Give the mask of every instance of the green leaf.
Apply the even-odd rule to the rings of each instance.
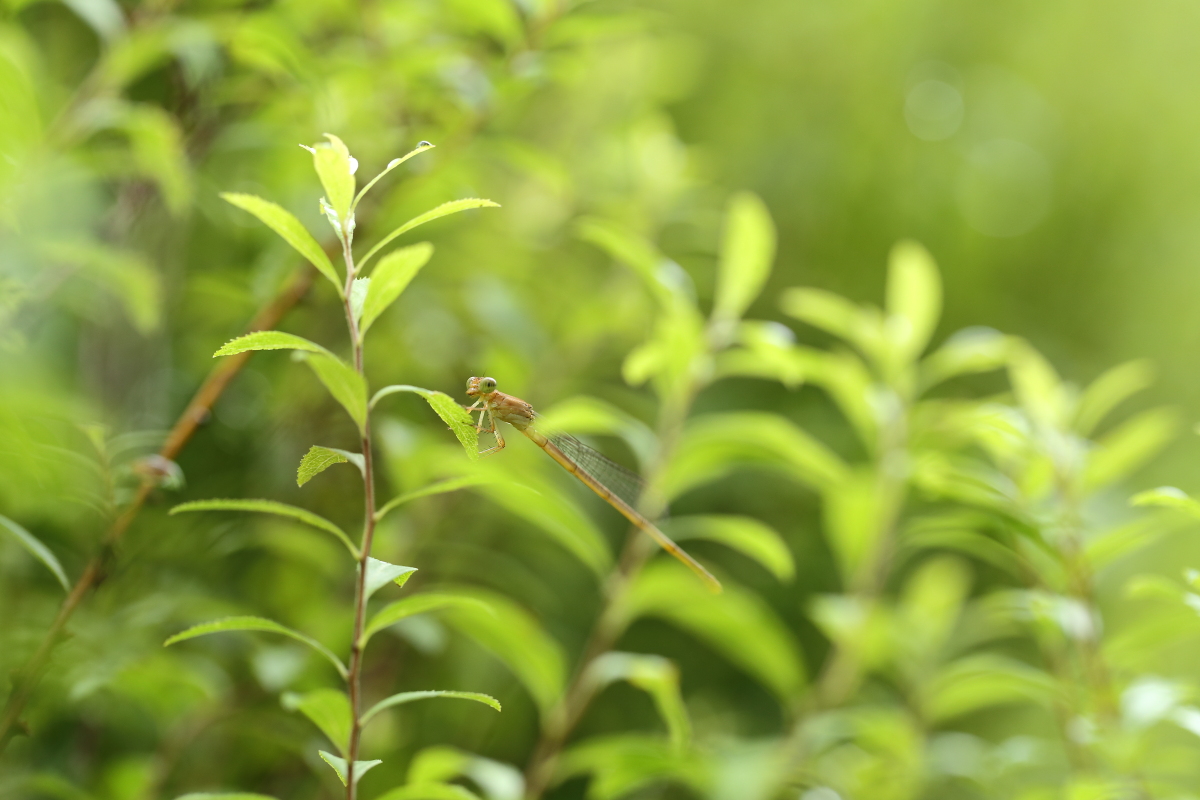
[[[341,676],[347,677],[347,669],[333,653],[314,639],[284,626],[269,619],[251,616],[235,616],[196,625],[170,637],[164,643],[164,647],[183,641],[214,633],[236,631],[252,631],[278,633],[306,644],[327,658],[335,667]]]
[[[956,556],[937,555],[924,560],[907,576],[891,628],[900,640],[897,648],[904,662],[923,668],[931,655],[941,653],[960,619],[964,604],[971,588],[971,575],[967,563]]]
[[[429,405],[450,428],[463,446],[471,460],[478,459],[478,432],[471,416],[459,403],[444,393],[409,385],[391,385],[381,389],[371,398],[370,407],[374,408],[377,402],[384,397],[396,393],[409,392],[418,394],[425,398]]]
[[[588,787],[588,800],[617,800],[630,797],[641,788],[657,783],[668,782],[690,787],[695,796],[718,796],[709,794],[714,766],[712,757],[693,752],[681,752],[667,741],[642,734],[619,734],[606,736],[594,736],[570,747],[562,754],[555,779],[561,781],[576,775],[590,774],[592,779]],[[766,794],[742,795],[738,790],[746,779],[742,776],[733,777],[737,788],[722,797],[766,797]]]
[[[1085,554],[1093,572],[1097,572],[1136,550],[1150,545],[1168,535],[1176,532],[1191,524],[1190,518],[1183,515],[1173,515],[1151,514],[1091,535],[1085,544]],[[1200,504],[1189,511],[1192,516],[1200,516]]]
[[[379,589],[391,582],[402,588],[417,568],[392,564],[387,562],[369,557],[365,587],[367,599]]]
[[[481,485],[481,492],[502,508],[532,524],[550,536],[592,571],[598,580],[603,580],[611,568],[612,556],[606,539],[588,515],[554,484],[540,475],[532,472],[522,476],[520,483],[495,481]]]
[[[576,395],[539,412],[538,424],[546,430],[582,435],[607,435],[620,437],[636,455],[639,464],[650,464],[658,451],[658,440],[652,428],[629,413],[591,395]]]
[[[190,793],[176,798],[176,800],[277,800],[274,797],[255,793],[234,792],[224,793],[218,792],[214,793],[210,792],[204,792],[200,793]]]
[[[885,522],[888,512],[884,499],[878,491],[879,479],[870,468],[860,468],[845,480],[825,490],[823,509],[826,537],[835,555],[845,581],[850,582],[860,577],[861,570],[869,568],[887,530]]]
[[[404,233],[427,222],[452,214],[466,210],[484,207],[500,207],[497,203],[486,199],[466,198],[445,203],[410,220],[391,232],[369,251],[366,256],[359,261],[357,266],[360,271],[364,271],[367,264],[382,248]]]
[[[351,157],[345,144],[336,136],[326,133],[327,143],[319,143],[311,148],[315,167],[330,205],[335,210],[342,225],[347,223],[350,209],[354,196],[356,183],[351,164]]]
[[[987,523],[960,515],[948,514],[944,516],[923,517],[912,520],[905,528],[901,540],[906,549],[913,554],[930,549],[952,550],[966,554],[1004,570],[1014,577],[1019,577],[1023,574],[1024,566],[1017,552],[999,541],[972,529]]]
[[[0,525],[9,530],[21,545],[46,566],[59,582],[65,590],[70,591],[70,586],[68,580],[60,563],[53,553],[39,540],[17,523],[7,517],[0,515]]]
[[[576,223],[576,232],[580,239],[594,245],[607,253],[611,258],[633,269],[653,296],[661,303],[669,306],[673,301],[674,290],[664,279],[664,267],[672,263],[648,241],[630,232],[619,224],[608,220],[584,217]]]
[[[951,718],[997,705],[1018,702],[1031,702],[1041,708],[1047,707],[1058,691],[1052,677],[1041,671],[1018,661],[1000,655],[982,654],[968,656],[949,665],[934,676],[927,690],[927,713],[929,719],[940,722]]]
[[[902,363],[914,361],[926,347],[936,327],[941,314],[942,290],[937,268],[931,256],[925,248],[913,241],[901,241],[893,247],[889,258],[887,287],[888,341]]]
[[[1154,376],[1153,366],[1147,361],[1136,360],[1115,367],[1105,372],[1089,385],[1080,398],[1075,414],[1074,430],[1082,436],[1089,436],[1105,417],[1126,399],[1150,386]]]
[[[769,277],[776,246],[776,231],[767,207],[758,196],[748,192],[741,192],[733,195],[727,209],[721,247],[713,315],[717,319],[732,321],[740,318],[761,291]]]
[[[364,647],[371,637],[380,631],[406,618],[419,614],[461,607],[469,607],[485,614],[492,613],[486,603],[477,598],[454,593],[440,592],[425,592],[390,603],[375,614],[367,624],[362,635],[362,643]]]
[[[114,124],[128,137],[132,168],[156,184],[169,211],[176,216],[181,215],[191,202],[192,192],[191,170],[182,133],[175,117],[157,106],[146,104],[121,104]]]
[[[319,728],[342,754],[348,750],[352,719],[350,701],[344,692],[331,689],[318,689],[302,694],[287,692],[281,698],[283,707],[291,711],[299,711]]]
[[[329,258],[318,243],[301,223],[290,213],[278,205],[252,195],[235,193],[222,193],[221,197],[230,203],[252,214],[282,237],[285,241],[318,269],[337,289],[339,296],[343,296],[343,284]]]
[[[1146,463],[1172,441],[1180,427],[1179,413],[1174,410],[1160,408],[1143,412],[1126,421],[1096,442],[1096,447],[1089,455],[1084,480],[1089,489],[1099,488],[1127,476]]]
[[[471,700],[489,706],[497,711],[501,711],[501,704],[494,698],[485,694],[470,692],[439,690],[428,690],[424,691],[412,691],[395,694],[380,701],[363,714],[360,722],[364,727],[375,715],[389,708],[422,699],[443,698]]]
[[[479,589],[462,589],[454,591],[456,596],[476,599],[476,604],[458,604],[445,610],[441,616],[444,620],[494,655],[508,667],[533,698],[543,716],[550,714],[560,699],[566,680],[566,660],[562,649],[530,613],[503,595]],[[688,580],[696,585],[701,593],[711,597],[688,571]]]
[[[797,389],[806,378],[805,359],[795,344],[795,335],[790,329],[778,322],[750,321],[744,320],[738,324],[734,334],[738,347],[725,348],[715,355],[715,378],[748,377],[780,381],[790,389]]]
[[[706,336],[703,319],[689,296],[672,295],[655,322],[654,329],[649,339],[629,354],[622,366],[622,377],[631,385],[638,386],[651,379],[656,392],[663,398],[678,397],[691,392],[693,387],[708,382],[711,365],[709,354],[710,344]]]
[[[376,512],[376,521],[380,520],[394,509],[413,500],[492,482],[491,477],[479,475],[473,475],[443,480],[400,495],[392,499]]]
[[[412,758],[408,768],[407,779],[410,784],[420,784],[441,783],[464,775],[474,757],[469,753],[452,747],[435,745],[423,749]]]
[[[1155,506],[1171,508],[1182,510],[1193,516],[1200,518],[1200,503],[1178,488],[1169,486],[1164,486],[1136,494],[1130,499],[1130,504],[1134,506]]]
[[[345,759],[338,757],[324,751],[317,751],[320,757],[335,770],[343,786],[347,786],[348,763]],[[375,766],[382,763],[382,760],[373,760],[369,761],[354,761],[354,779],[355,786],[365,773]]]
[[[795,564],[791,553],[780,534],[768,525],[752,517],[729,515],[691,515],[663,520],[662,528],[669,536],[677,541],[697,539],[719,542],[758,562],[782,581],[791,580],[795,571]]]
[[[353,203],[352,210],[376,183],[391,171],[413,157],[428,150],[432,149],[436,145],[429,144],[419,145],[419,146],[402,157],[391,160],[382,172],[381,172],[360,190]]]
[[[395,788],[376,798],[376,800],[480,800],[478,795],[459,785],[444,783],[416,783]]]
[[[585,680],[595,684],[598,689],[620,679],[648,693],[653,700],[661,718],[667,727],[672,744],[679,750],[685,749],[691,741],[691,723],[680,693],[678,668],[670,660],[657,655],[616,652],[606,652],[589,664]]]
[[[756,412],[733,412],[700,416],[689,423],[675,458],[671,460],[664,482],[664,491],[669,499],[726,476],[740,465],[762,465],[780,469],[803,483],[819,488],[837,485],[848,475],[848,468],[832,451],[807,433],[780,416]]]
[[[354,558],[358,558],[358,549],[338,526],[326,519],[304,509],[270,500],[260,499],[212,499],[184,503],[171,508],[169,515],[198,511],[241,511],[272,514],[292,518],[318,529],[331,533],[345,545]]]
[[[354,463],[361,471],[363,467],[362,454],[352,453],[343,450],[313,445],[302,459],[297,472],[297,485],[302,487],[314,477],[335,464],[342,463]]]
[[[370,287],[365,298],[360,329],[364,335],[374,322],[402,293],[419,271],[430,259],[434,250],[433,245],[427,242],[422,242],[411,246],[398,249],[389,253],[381,259],[370,279]]]
[[[333,356],[327,349],[317,344],[298,336],[278,331],[258,331],[235,338],[224,345],[214,353],[213,357],[233,355],[247,351],[274,350],[286,349],[311,352]]]
[[[871,371],[861,358],[848,351],[825,352],[809,348],[798,347],[797,351],[804,365],[806,380],[826,391],[842,413],[853,426],[860,439],[869,450],[875,450],[878,446],[881,413],[880,392]]]
[[[349,365],[334,356],[326,354],[318,354],[305,360],[321,382],[335,399],[341,404],[355,422],[360,432],[364,431],[368,412],[367,397],[367,385],[364,376]]]
[[[1009,357],[1009,377],[1019,404],[1037,423],[1056,429],[1064,428],[1067,404],[1067,397],[1058,374],[1045,358],[1026,342],[1012,339]]]
[[[882,321],[877,310],[859,307],[847,299],[828,291],[812,288],[790,288],[782,293],[780,306],[786,314],[837,337],[854,346],[865,355],[873,357],[878,355],[884,338]]]
[[[920,384],[922,392],[954,377],[990,371],[1002,368],[1006,365],[1009,355],[1009,337],[993,329],[977,327],[965,329],[954,334],[940,347],[920,363]]]
[[[775,693],[785,704],[794,700],[805,682],[804,669],[795,648],[793,635],[760,597],[737,585],[727,582],[722,595],[713,595],[682,565],[664,560],[648,564],[635,580],[620,610],[620,617],[627,624],[642,616],[654,616],[665,620],[699,638]]]
[[[89,243],[56,242],[39,248],[50,258],[77,268],[81,276],[118,299],[124,307],[128,319],[140,333],[147,334],[157,329],[161,321],[162,288],[160,275],[151,262],[138,253],[93,242]]]
[[[521,772],[512,765],[446,746],[431,746],[421,750],[410,761],[407,777],[410,786],[446,785],[446,781],[459,777],[468,778],[481,788],[487,800],[520,800],[526,796],[524,779]]]

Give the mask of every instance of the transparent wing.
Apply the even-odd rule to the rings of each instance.
[[[541,431],[547,438],[584,471],[611,491],[635,510],[645,488],[645,483],[637,474],[607,458],[594,449],[569,434]]]

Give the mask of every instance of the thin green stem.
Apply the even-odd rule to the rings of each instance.
[[[908,419],[914,401],[905,393],[897,391],[896,398],[900,405],[881,427],[875,459],[877,478],[874,494],[886,504],[880,515],[876,549],[849,580],[848,593],[867,603],[874,602],[882,593],[889,576],[896,530],[905,501],[907,479],[902,471],[888,468],[897,459],[904,458],[908,445]],[[804,764],[809,755],[804,722],[822,711],[844,705],[859,687],[862,676],[862,658],[854,648],[835,642],[783,746],[782,771],[778,777],[779,790],[795,783],[804,772]]]
[[[351,729],[347,752],[346,800],[355,800],[356,788],[355,763],[358,758],[363,723],[362,716],[361,680],[363,660],[362,634],[364,630],[367,601],[366,581],[376,522],[376,503],[374,485],[374,461],[371,441],[370,412],[369,408],[362,429],[362,443],[364,490],[364,528],[360,551],[355,589],[354,624],[347,681],[351,712]],[[360,375],[364,375],[363,343],[350,299],[356,272],[349,235],[342,235],[343,255],[346,267],[346,281],[343,303],[353,350],[353,365]]]
[[[609,576],[605,588],[604,605],[591,632],[566,693],[546,721],[525,772],[527,800],[539,800],[549,787],[561,752],[571,734],[582,718],[595,694],[595,686],[585,678],[593,662],[614,646],[624,630],[624,621],[621,617],[626,595],[643,567],[656,550],[650,539],[635,528],[630,528],[617,567]],[[651,487],[656,486],[677,446],[697,388],[689,385],[675,397],[663,398],[658,427],[659,450],[657,458],[646,475]],[[638,509],[649,519],[657,519],[665,510],[665,502],[653,493],[649,504]]]

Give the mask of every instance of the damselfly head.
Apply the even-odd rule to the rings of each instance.
[[[492,377],[470,377],[467,382],[466,392],[467,396],[474,397],[495,391],[497,383]]]

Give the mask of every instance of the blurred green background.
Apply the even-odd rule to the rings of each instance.
[[[609,455],[632,466],[672,410],[671,389],[632,376],[626,358],[658,330],[683,324],[654,288],[705,314],[713,305],[729,198],[747,190],[763,200],[779,237],[773,272],[745,316],[774,323],[707,338],[719,374],[698,381],[684,415],[728,423],[709,445],[682,443],[672,515],[733,515],[765,525],[757,557],[705,540],[688,546],[731,585],[722,623],[682,621],[661,607],[705,602],[663,577],[617,648],[672,659],[693,731],[688,742],[637,685],[606,687],[572,733],[547,798],[1196,798],[1198,623],[1184,569],[1200,562],[1184,500],[1167,493],[1147,502],[1178,507],[1142,516],[1126,499],[1157,484],[1197,487],[1195,419],[1200,239],[1200,62],[1195,4],[742,1],[302,0],[270,3],[5,0],[0,16],[0,513],[40,539],[75,580],[138,485],[138,459],[154,451],[229,341],[304,268],[294,251],[217,193],[250,192],[284,205],[328,244],[311,158],[297,146],[337,133],[360,161],[359,184],[425,139],[438,146],[385,178],[358,213],[360,248],[429,207],[467,196],[502,205],[437,220],[406,238],[435,244],[434,259],[373,331],[366,364],[373,385],[416,384],[461,398],[466,377],[486,374],[539,408],[575,412]],[[184,485],[156,489],[70,624],[23,716],[29,729],[0,755],[0,796],[141,799],[238,788],[290,799],[339,796],[335,777],[315,756],[323,740],[278,695],[333,684],[300,646],[240,633],[162,649],[164,638],[194,622],[231,613],[271,616],[345,650],[353,576],[327,538],[271,518],[165,514],[178,501],[214,497],[268,497],[314,509],[352,530],[360,524],[359,487],[347,469],[297,489],[293,470],[310,444],[350,447],[354,429],[309,373],[280,353],[255,354],[177,459]],[[384,636],[367,669],[373,690],[466,689],[498,696],[504,713],[451,702],[408,706],[365,739],[367,756],[384,760],[361,784],[365,798],[410,783],[449,746],[472,755],[442,778],[490,800],[519,800],[519,784],[603,605],[602,579],[561,543],[580,525],[620,550],[622,521],[522,441],[478,468],[535,487],[446,494],[407,506],[382,525],[376,556],[420,568],[411,588],[470,587],[524,610],[541,639],[489,646],[465,622],[422,616]],[[931,349],[962,328],[988,328],[1030,343],[976,330],[981,368],[921,398],[906,373],[870,338],[877,315],[822,327],[784,291],[800,285],[883,306],[893,245],[917,240],[936,260],[944,295]],[[419,397],[380,406],[383,498],[476,469]],[[14,537],[0,536],[0,667],[15,680],[60,607],[63,587]],[[897,504],[876,529],[900,537],[937,514],[942,533],[879,547],[880,571],[868,579],[847,570],[838,535],[857,512]],[[314,285],[279,325],[344,353],[345,323],[330,287]],[[782,425],[818,440],[860,480],[845,492],[771,451]],[[1148,359],[1154,382],[1094,432],[1081,419],[1143,384],[1140,366],[1078,405],[1082,386],[1128,359]],[[929,711],[935,650],[978,695],[957,713]],[[544,702],[518,665],[541,646],[552,652]],[[1092,441],[1162,404],[1178,408],[1106,444]],[[731,415],[769,414],[743,453]],[[889,413],[909,419],[907,445],[887,438]],[[1101,481],[1087,459],[1120,452]],[[742,369],[717,357],[726,346],[747,357]],[[898,479],[889,452],[918,465]],[[1063,377],[1045,376],[1034,349]]]

